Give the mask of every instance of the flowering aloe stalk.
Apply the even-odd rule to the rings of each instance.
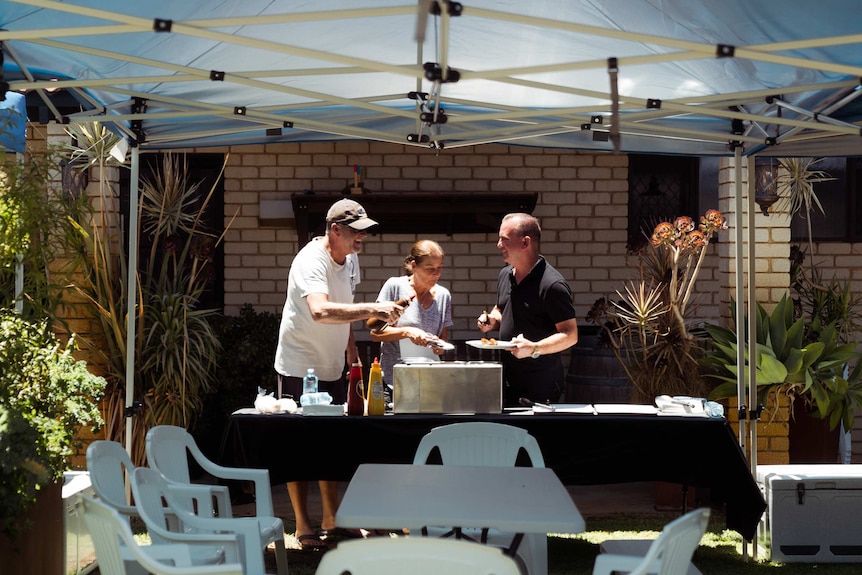
[[[672,255],[671,277],[668,292],[668,309],[673,315],[683,333],[686,333],[685,322],[685,313],[692,291],[706,254],[706,249],[713,235],[719,231],[727,229],[726,217],[718,210],[708,210],[701,219],[699,229],[695,229],[695,222],[688,216],[677,217],[674,223],[662,222],[657,225],[651,238],[651,244],[658,249],[669,249]],[[684,271],[680,278],[680,268]]]

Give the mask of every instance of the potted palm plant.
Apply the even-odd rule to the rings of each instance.
[[[855,349],[858,344],[856,340],[862,326],[862,317],[861,313],[862,295],[853,291],[851,282],[834,276],[830,279],[824,278],[821,270],[815,264],[805,265],[807,254],[797,246],[792,246],[790,274],[795,316],[804,319],[808,332],[820,333],[824,326],[834,325],[839,342],[849,345]],[[789,432],[790,456],[791,462],[805,463],[822,461],[833,462],[837,459],[836,451],[840,448],[840,433],[850,429],[848,421],[843,421],[840,430],[830,422],[822,423],[822,417],[811,401],[806,401],[804,397],[802,401],[794,402]],[[845,378],[850,377],[852,365],[846,363],[842,369]]]
[[[815,416],[828,422],[830,428],[835,429],[842,421],[846,429],[852,429],[855,409],[862,407],[862,353],[858,352],[854,343],[842,343],[836,321],[822,324],[818,321],[810,322],[794,315],[794,303],[786,294],[770,314],[758,303],[755,319],[756,353],[754,358],[746,357],[746,364],[755,363],[758,403],[768,408],[777,406],[779,396],[785,396],[793,403],[800,402],[811,407]],[[714,346],[701,362],[720,383],[710,394],[710,398],[721,399],[736,396],[738,375],[736,333],[735,329],[716,326],[706,326]],[[743,374],[747,384],[749,369]],[[852,370],[845,370],[846,365],[854,365]],[[750,319],[744,318],[743,327]]]
[[[825,211],[815,191],[815,185],[836,179],[816,167],[823,158],[800,157],[778,159],[777,188],[781,194],[779,207],[805,220],[807,228],[807,251],[798,246],[791,246],[790,284],[795,316],[806,321],[806,332],[819,333],[824,326],[834,324],[840,343],[853,343],[861,327],[859,307],[862,297],[852,291],[851,282],[834,277],[826,279],[814,259],[814,245],[812,227],[812,219],[815,209],[825,216]],[[789,431],[789,455],[792,463],[834,462],[837,457],[839,430],[831,421],[825,420],[814,404],[803,396],[801,401],[793,402]],[[843,371],[846,378],[850,375],[850,366],[845,364]]]

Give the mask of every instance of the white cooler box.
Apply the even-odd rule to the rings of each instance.
[[[82,515],[83,507],[78,495],[86,495],[90,497],[96,497],[87,471],[65,471],[64,476],[64,484],[62,488],[62,494],[65,510],[64,522],[65,532],[66,566],[65,575],[84,575],[94,570],[98,565],[96,561],[95,550],[91,536],[85,525]]]
[[[761,531],[770,548],[772,560],[782,562],[835,563],[862,562],[862,465],[820,464],[800,465],[761,465],[757,467],[757,481],[768,504]]]
[[[393,368],[393,412],[398,413],[502,413],[502,367],[500,363],[484,362],[437,362],[427,363],[396,363]]]

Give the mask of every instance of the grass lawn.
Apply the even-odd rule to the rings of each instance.
[[[590,575],[601,542],[607,539],[655,538],[668,520],[668,514],[616,514],[604,516],[592,516],[587,518],[587,532],[576,535],[552,535],[548,537],[549,560],[549,575]],[[862,572],[862,564],[815,564],[801,563],[783,564],[751,559],[752,545],[748,546],[749,558],[742,558],[742,537],[735,532],[724,529],[725,519],[721,512],[714,510],[707,531],[692,561],[704,575],[795,575],[815,573],[821,575],[855,575]],[[290,575],[312,575],[321,555],[288,550]],[[267,567],[274,572],[275,564],[273,555],[268,552],[270,562]],[[291,533],[292,525],[285,525],[286,532]]]
[[[601,542],[608,539],[624,539],[653,538],[657,536],[666,522],[674,517],[666,513],[646,514],[619,513],[600,516],[590,516],[586,518],[588,532],[575,535],[550,535],[548,539],[549,575],[590,575]],[[821,564],[795,563],[783,564],[765,561],[760,557],[758,561],[751,559],[752,545],[748,546],[749,558],[742,558],[742,539],[740,535],[724,528],[725,520],[722,512],[714,510],[707,531],[692,561],[704,575],[798,575],[815,573],[819,575],[855,575],[862,572],[862,564]],[[290,575],[313,575],[323,553],[303,552],[291,546],[292,536],[286,539]],[[265,554],[267,571],[274,574],[276,569],[274,553],[269,549]],[[295,527],[292,521],[286,521],[285,533],[293,533]],[[142,543],[146,542],[147,536],[139,536]]]
[[[816,573],[822,575],[848,575],[862,572],[862,564],[828,564],[790,563],[786,564],[764,561],[761,553],[758,561],[751,559],[752,546],[748,545],[749,558],[742,557],[742,538],[738,533],[724,529],[724,515],[714,510],[707,531],[693,559],[694,563],[704,575],[795,575]],[[621,514],[612,516],[587,518],[587,532],[572,536],[552,536],[548,538],[549,552],[549,575],[589,575],[601,542],[608,539],[656,538],[667,519],[661,516]]]

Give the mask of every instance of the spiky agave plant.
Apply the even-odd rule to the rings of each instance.
[[[648,244],[640,253],[640,279],[625,287],[625,293],[617,291],[618,300],[609,311],[613,321],[613,328],[605,327],[611,347],[627,374],[635,389],[635,400],[652,402],[657,395],[703,395],[705,390],[698,370],[698,359],[702,351],[701,341],[691,333],[686,320],[686,313],[693,296],[694,286],[706,254],[706,250],[712,236],[727,227],[725,217],[717,210],[709,210],[702,218],[698,227],[690,217],[679,217],[673,223],[663,222],[657,225]]]
[[[809,244],[809,254],[813,254],[813,237],[811,219],[812,212],[817,209],[825,216],[825,211],[815,192],[815,184],[835,180],[826,172],[812,168],[824,158],[801,157],[797,158],[779,158],[779,171],[776,179],[779,198],[777,207],[788,212],[792,215],[800,214],[806,221]]]
[[[754,360],[759,404],[776,409],[778,396],[787,396],[792,402],[798,400],[810,405],[817,416],[828,421],[833,430],[842,420],[846,429],[852,429],[856,410],[862,407],[862,355],[856,351],[856,343],[841,343],[834,321],[813,331],[803,318],[794,317],[792,300],[785,294],[770,314],[758,302],[755,318],[756,347]],[[706,326],[713,341],[713,348],[702,360],[703,365],[711,370],[710,376],[722,382],[709,394],[714,400],[736,396],[738,382],[736,330],[743,328],[747,334],[748,316],[739,323],[734,313],[734,329],[715,326]],[[748,386],[749,371],[746,365],[743,377]],[[746,349],[746,364],[753,363]],[[846,364],[853,364],[854,368],[845,373]]]

